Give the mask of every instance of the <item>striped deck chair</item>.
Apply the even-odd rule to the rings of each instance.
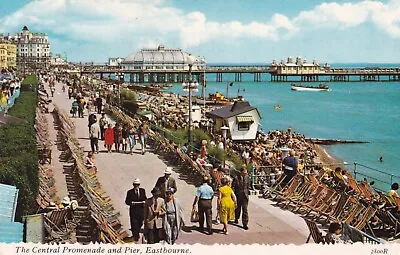
[[[305,219],[304,219],[307,225],[310,232],[310,233],[306,241],[306,243],[309,243],[311,236],[313,239],[314,243],[318,244],[322,243],[323,245],[325,242],[325,240],[321,232],[318,228],[316,223],[312,221]]]
[[[286,176],[285,174],[281,174],[277,180],[275,184],[270,187],[266,187],[263,193],[263,198],[269,198],[274,194],[282,190],[288,184],[284,185],[283,182],[285,180]]]
[[[342,193],[337,201],[333,202],[332,202],[331,206],[327,207],[325,211],[321,211],[316,217],[317,218],[315,219],[319,221],[322,217],[326,217],[325,224],[326,224],[331,220],[333,221],[337,219],[342,213],[345,209],[346,204],[348,203],[349,197],[346,193]]]
[[[292,195],[301,183],[302,179],[302,177],[301,175],[297,175],[293,177],[291,181],[283,191],[279,192],[276,193],[274,198],[270,198],[273,200],[279,199],[277,198],[283,199],[288,196]]]
[[[297,212],[298,210],[301,214],[300,210],[304,207],[308,208],[309,207],[314,207],[318,203],[325,197],[328,190],[328,187],[324,185],[319,185],[313,193],[314,194],[311,194],[309,198],[308,198],[303,201],[298,201],[296,205],[295,210],[293,210],[293,212]]]
[[[365,212],[356,220],[358,221],[354,223],[353,227],[359,230],[363,230],[367,225],[372,233],[373,233],[372,229],[369,224],[369,220],[370,221],[372,217],[374,217],[376,213],[376,209],[370,206],[368,206]]]
[[[354,219],[358,217],[358,215],[362,214],[363,211],[366,210],[366,207],[360,203],[357,203],[357,205],[355,209],[348,215],[344,221],[345,222],[351,226],[354,220]]]
[[[387,229],[391,231],[391,238],[396,238],[400,236],[400,221],[394,216],[390,213],[390,211],[384,208],[379,210],[378,210],[376,215],[378,217],[382,224],[381,227],[383,229]]]
[[[327,188],[326,193],[324,197],[322,193],[322,198],[319,200],[318,200],[316,204],[311,205],[307,205],[305,206],[308,210],[306,213],[305,217],[308,217],[312,212],[317,213],[324,210],[326,208],[324,207],[330,206],[332,201],[336,199],[339,195],[336,192],[336,191],[328,187]]]
[[[283,209],[286,209],[291,203],[295,203],[298,201],[302,201],[304,197],[309,197],[312,193],[315,188],[313,184],[312,186],[312,183],[305,179],[304,180],[303,182],[296,190],[293,195],[288,198],[287,197],[286,203],[283,207]]]

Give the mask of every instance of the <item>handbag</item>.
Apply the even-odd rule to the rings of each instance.
[[[191,222],[199,222],[199,215],[197,211],[198,210],[193,209],[191,213],[191,217],[190,218]]]

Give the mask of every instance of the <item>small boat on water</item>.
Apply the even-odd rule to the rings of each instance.
[[[291,90],[298,91],[329,91],[329,86],[325,84],[321,84],[317,87],[313,86],[306,86],[294,84],[291,84]]]
[[[243,97],[241,96],[233,98],[227,98],[223,95],[222,94],[217,92],[216,94],[209,94],[209,98],[208,96],[204,101],[204,98],[202,97],[196,97],[196,98],[195,102],[200,105],[206,104],[207,105],[214,105],[225,106],[230,105],[236,101],[244,100],[243,99]]]

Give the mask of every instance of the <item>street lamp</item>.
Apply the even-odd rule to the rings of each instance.
[[[221,127],[222,135],[224,139],[224,149],[226,155],[226,143],[227,132],[229,129],[228,127],[224,125],[224,126]],[[225,168],[225,157],[227,156],[225,155],[223,163],[223,167]]]
[[[198,90],[197,88],[199,84],[197,81],[193,81],[192,78],[192,72],[191,74],[193,64],[196,60],[196,57],[189,55],[187,58],[187,62],[189,66],[189,81],[183,82],[182,84],[184,92],[188,92],[189,102],[189,107],[188,126],[188,133],[189,151],[191,150],[192,142],[191,128],[192,124],[192,91],[197,92]]]
[[[120,99],[120,87],[123,82],[124,84],[124,73],[118,72],[117,71],[116,76],[119,79],[118,84],[118,103],[119,107],[121,103],[120,101],[121,97]]]

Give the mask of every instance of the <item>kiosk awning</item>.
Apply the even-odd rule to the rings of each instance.
[[[237,116],[236,119],[238,123],[243,122],[254,122],[254,120],[253,116]]]

